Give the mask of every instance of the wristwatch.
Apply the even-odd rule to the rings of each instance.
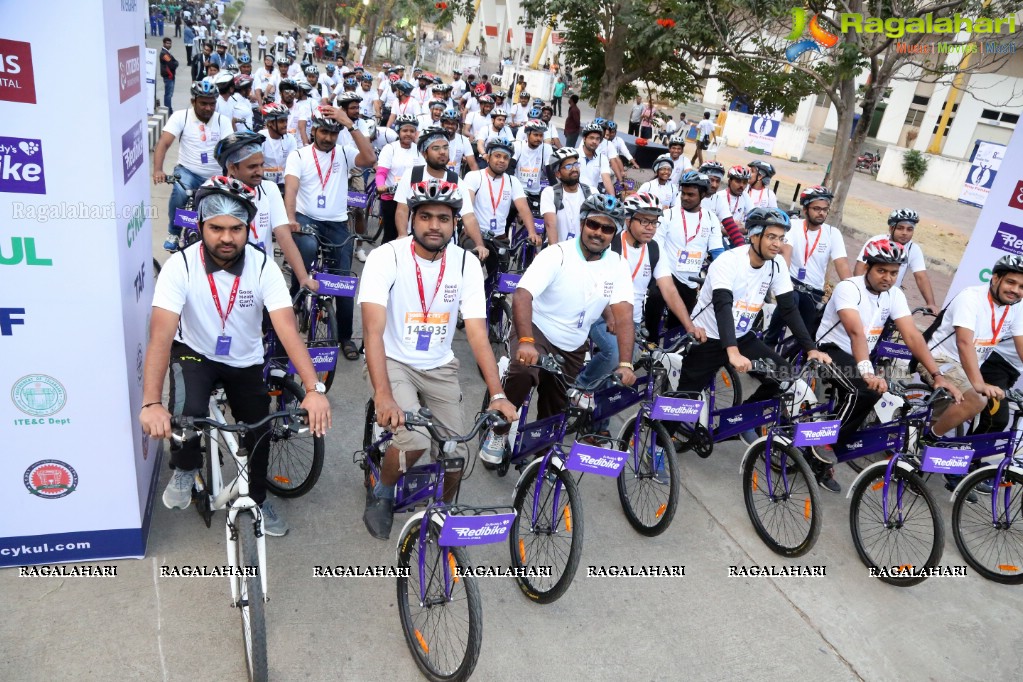
[[[321,382],[316,382],[311,389],[307,389],[307,392],[314,392],[322,394],[326,394],[326,386]]]
[[[618,365],[619,368],[627,368],[631,370],[634,370],[634,365],[630,362],[620,362]]]

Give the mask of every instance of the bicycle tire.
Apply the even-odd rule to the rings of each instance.
[[[365,210],[365,219],[364,234],[360,236],[360,240],[375,244],[382,235],[384,227],[379,196],[374,190],[371,194],[370,199]],[[371,230],[370,223],[371,218],[375,223],[375,228]]]
[[[510,358],[510,342],[512,326],[512,309],[511,302],[505,298],[500,300],[496,306],[500,310],[501,316],[499,321],[493,327],[494,336],[491,342],[495,358],[499,359],[502,353],[506,356]]]
[[[324,460],[325,445],[323,436],[315,436],[310,432],[300,434],[291,431],[285,419],[275,421],[268,433],[268,464],[266,480],[267,489],[275,495],[286,498],[299,497],[309,492],[316,484],[321,474]],[[299,407],[305,396],[305,390],[289,378],[270,377],[270,412]],[[309,442],[313,444],[310,452],[308,448]]]
[[[892,484],[902,482],[906,487],[903,493],[903,502],[900,506],[898,495],[889,490],[889,508],[890,516],[893,505],[901,507],[901,520],[897,528],[889,528],[883,517],[881,499],[866,501],[884,493],[883,484],[887,464],[879,463],[869,468],[857,481],[850,494],[850,526],[853,542],[858,555],[868,568],[883,568],[889,571],[894,567],[910,566],[915,567],[921,562],[926,569],[937,565],[943,553],[944,537],[943,523],[933,496],[919,476],[896,467],[892,475]],[[931,540],[925,558],[909,556],[909,552],[895,556],[894,548],[907,524],[906,520],[914,510],[924,507],[930,517],[913,525],[913,530],[926,531],[930,526]],[[866,521],[880,522],[881,532],[887,534],[881,544],[886,551],[886,556],[875,559],[865,546],[864,527]],[[882,574],[875,577],[887,583],[898,586],[910,586],[926,580],[926,576],[915,576],[901,577]],[[869,517],[861,522],[860,515],[861,509]],[[912,544],[920,546],[921,540],[914,536]],[[891,530],[900,531],[899,537],[892,534]]]
[[[398,543],[398,568],[407,570],[407,575],[397,578],[397,600],[402,629],[408,647],[420,671],[432,682],[445,682],[465,680],[471,676],[477,662],[482,642],[482,604],[476,579],[471,576],[452,577],[451,598],[445,598],[444,562],[447,561],[453,575],[455,567],[469,568],[466,551],[459,547],[442,548],[437,543],[440,531],[436,523],[431,522],[426,545],[426,604],[420,603],[419,588],[419,539],[422,526],[413,523]],[[450,656],[439,648],[453,639],[460,640]]]
[[[993,486],[995,469],[982,469],[969,474],[963,482],[952,508],[952,531],[957,546],[967,563],[983,577],[994,582],[1015,585],[1023,583],[1023,536],[1020,532],[1023,521],[1023,476],[1010,469],[1003,470],[1003,477],[998,486]],[[974,492],[974,488],[985,480],[992,484],[999,521],[997,525],[993,522],[992,505],[986,501],[970,505],[966,498],[972,493],[986,500],[988,495]],[[1008,550],[1008,556],[1000,553],[993,555],[999,549]],[[985,555],[991,558],[990,565],[982,559]],[[1001,504],[1007,496],[1010,500],[1008,505]],[[1006,515],[1009,519],[1008,527],[1004,527]]]
[[[750,448],[753,453],[744,458],[741,476],[745,506],[756,533],[773,552],[786,557],[799,557],[810,551],[818,539],[822,523],[822,507],[819,500],[816,479],[802,455],[797,449],[774,440],[771,461],[766,460],[766,441],[755,442]],[[772,485],[790,483],[779,495],[777,486],[773,495],[769,495],[766,486],[767,466],[771,466]],[[790,459],[794,466],[785,465]]]
[[[620,501],[627,520],[636,531],[644,536],[653,537],[662,534],[671,523],[676,512],[680,496],[681,472],[668,432],[663,424],[642,414],[639,443],[635,442],[634,433],[636,417],[626,421],[617,440],[631,453],[617,479],[617,487]],[[667,486],[656,479],[656,462],[649,452],[649,445],[662,448],[663,468],[668,478]],[[653,443],[650,443],[650,434],[654,435]],[[653,504],[645,504],[649,500]]]
[[[568,472],[550,464],[545,474],[546,479],[539,492],[538,509],[538,523],[532,527],[532,506],[540,466],[531,467],[516,491],[514,502],[517,517],[508,536],[512,565],[518,568],[549,567],[552,575],[535,577],[525,576],[516,577],[516,582],[525,596],[532,601],[543,604],[554,602],[562,596],[571,584],[581,558],[583,543],[583,514],[582,501],[577,484]],[[567,538],[568,550],[546,551],[541,547],[543,538]],[[560,556],[567,556],[564,566],[556,577],[553,561]],[[555,489],[559,492],[559,510],[552,509]]]
[[[851,468],[858,473],[868,466],[878,462],[888,460],[890,453],[883,451],[852,459],[845,463]],[[913,383],[905,386],[905,390],[910,397],[910,402],[923,406],[932,392],[930,387],[922,383]],[[861,425],[860,430],[866,429],[878,425],[877,413],[872,408]],[[828,461],[827,457],[817,456],[823,461]]]
[[[715,410],[727,409],[741,404],[743,400],[743,395],[741,383],[738,372],[729,364],[724,364],[715,374],[714,382],[715,392]]]
[[[256,575],[233,578],[238,581],[239,593],[238,606],[242,623],[244,650],[250,682],[265,682],[268,678],[265,607],[261,582],[258,572],[259,565],[254,526],[247,513],[241,513],[238,518],[237,527],[238,566],[247,569],[254,567]]]
[[[310,318],[310,303],[314,294],[306,291],[300,300],[296,309],[299,331],[305,333],[307,347],[318,343],[322,345],[339,345],[338,331],[335,308],[329,297],[320,297],[317,306],[317,318],[314,323]],[[318,380],[323,383],[328,392],[332,385],[336,372],[336,368],[326,372],[317,372]]]
[[[374,440],[374,430],[376,425],[375,408],[374,400],[371,398],[366,402],[363,436],[363,451],[367,459],[373,459],[378,468],[381,466],[381,459],[382,453],[378,450],[372,448]],[[367,489],[371,489],[376,483],[372,475],[372,471],[368,463],[363,463],[364,475],[364,485]]]

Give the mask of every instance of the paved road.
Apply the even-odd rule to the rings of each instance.
[[[1021,664],[1017,634],[1023,602],[1020,591],[971,576],[930,580],[910,589],[897,589],[872,580],[852,549],[846,499],[823,493],[824,527],[818,544],[807,556],[792,562],[774,555],[756,538],[744,511],[737,473],[741,449],[735,442],[720,445],[709,460],[682,456],[684,491],[674,524],[659,538],[642,538],[625,522],[613,482],[590,477],[582,482],[586,528],[582,567],[567,595],[550,606],[527,603],[510,579],[480,579],[484,608],[484,643],[475,679],[599,680],[738,679],[780,680],[1005,679]],[[0,571],[0,679],[11,680],[141,680],[242,679],[244,667],[237,614],[229,608],[227,586],[222,578],[157,578],[160,566],[217,565],[225,559],[221,514],[209,531],[191,510],[170,512],[157,501],[146,559],[117,561],[117,578],[19,578],[14,570]],[[420,678],[404,644],[398,620],[393,579],[315,578],[313,566],[394,564],[394,543],[371,539],[361,523],[364,488],[350,454],[359,447],[360,411],[368,392],[356,362],[343,364],[331,393],[335,429],[327,436],[327,461],[318,486],[302,499],[275,502],[293,529],[287,537],[269,539],[269,646],[273,680],[411,680]],[[587,578],[587,565],[685,564],[684,578]],[[509,500],[514,479],[497,477],[478,467],[464,486],[464,501],[490,504]],[[824,565],[827,576],[811,578],[728,578],[729,565]],[[465,414],[471,417],[483,394],[462,338],[454,344],[462,366]],[[508,566],[507,550],[499,544],[471,551],[474,564]],[[256,22],[264,2],[251,0],[245,18],[256,29],[290,25]],[[963,565],[949,535],[942,564]],[[950,517],[948,497],[933,483],[946,523]],[[851,470],[841,468],[837,476],[845,488],[852,482]],[[155,226],[153,239],[162,238],[163,227]]]

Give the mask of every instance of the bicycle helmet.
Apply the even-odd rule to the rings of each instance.
[[[484,94],[484,95],[478,97],[478,102],[481,106],[486,105],[495,105],[495,100],[489,95]]]
[[[191,95],[193,98],[198,97],[215,97],[219,96],[219,89],[211,82],[204,79],[193,83],[190,89]]]
[[[617,122],[609,120],[604,122],[604,127],[606,130],[617,131]]]
[[[393,92],[395,84],[400,80],[399,76],[395,73],[390,73],[388,76],[388,80]]]
[[[268,103],[262,107],[262,114],[264,121],[282,120],[286,120],[290,117],[290,113],[287,107],[282,104],[276,103]]]
[[[765,176],[767,178],[773,177],[776,173],[776,171],[772,164],[759,160],[754,160],[748,164],[748,167],[753,168],[759,171],[761,175]]]
[[[626,210],[622,202],[613,196],[593,193],[583,201],[579,211],[580,220],[584,220],[593,214],[598,214],[606,216],[613,220],[619,232],[624,228],[626,214]]]
[[[345,91],[338,95],[336,101],[338,106],[343,108],[354,102],[362,102],[363,98],[358,94],[354,92],[349,92]]]
[[[668,146],[670,147],[676,145],[680,145],[684,147],[685,143],[685,139],[683,135],[674,135],[669,138],[669,142]]]
[[[318,68],[314,65],[310,64],[310,65],[306,66],[303,72],[307,75],[314,75],[320,76]]]
[[[635,215],[639,214],[662,215],[662,207],[658,198],[651,193],[641,192],[628,196],[623,202],[624,209],[628,217],[631,218]]]
[[[336,71],[336,67],[333,63],[329,63],[325,65],[325,69],[328,74],[332,74]]]
[[[498,90],[493,92],[493,96],[496,100],[498,98],[502,99],[506,99],[507,97],[507,92],[502,90]]]
[[[430,89],[431,91],[436,97],[438,93],[442,94],[447,90],[446,86],[442,83],[433,85]]]
[[[410,95],[414,87],[412,84],[405,80],[401,79],[394,82],[394,88],[400,91],[406,95]]]
[[[343,82],[343,86],[354,89],[357,86],[358,82],[355,78],[351,77],[347,77]]]
[[[446,132],[441,126],[431,125],[421,130],[417,143],[417,147],[421,155],[424,154],[432,142],[439,140],[448,141],[448,137]]]
[[[560,169],[562,163],[569,159],[578,159],[580,154],[577,148],[565,146],[552,151],[547,163],[547,169],[552,173],[557,173]]]
[[[918,213],[914,210],[905,208],[893,210],[888,217],[888,226],[893,227],[902,222],[909,222],[915,225],[919,222],[920,219]]]
[[[237,90],[242,90],[249,87],[253,84],[254,80],[251,76],[242,74],[235,77],[234,80],[234,85]]]
[[[374,79],[372,75],[368,73],[364,73],[361,78],[362,81],[371,83]]]
[[[589,135],[595,133],[603,134],[603,125],[597,121],[602,119],[596,119],[582,128],[580,132],[583,139]]]
[[[513,156],[514,152],[513,144],[503,138],[498,137],[489,139],[485,146],[485,153],[489,155],[494,151],[502,151],[508,154],[509,157]]]
[[[447,108],[441,115],[440,121],[450,120],[455,121],[460,121],[460,117],[458,112],[452,108]]]
[[[724,178],[725,172],[723,165],[716,161],[709,161],[700,166],[699,172],[708,176],[717,177],[719,180]]]
[[[278,91],[282,92],[286,90],[291,90],[297,93],[299,89],[298,83],[294,80],[289,78],[281,80],[278,86]]]
[[[544,105],[544,101],[540,98],[534,98],[532,102],[533,109],[534,108],[542,108]]]
[[[462,205],[461,195],[457,184],[438,179],[433,178],[410,185],[407,201],[408,208],[411,214],[420,206],[435,204],[440,204],[450,207],[456,215],[461,211]]]
[[[256,195],[253,189],[239,180],[223,176],[213,176],[197,189],[194,196],[194,204],[197,212],[200,225],[206,218],[225,214],[234,215],[240,219],[237,213],[229,210],[215,213],[211,213],[211,202],[215,202],[218,196],[226,197],[242,208],[248,216],[244,223],[249,224],[255,218],[257,211],[255,203]]]
[[[746,167],[739,165],[735,165],[729,169],[727,174],[729,178],[738,179],[748,181],[751,175],[748,167]]]
[[[478,84],[473,90],[474,93],[478,98],[486,95],[486,86],[483,84]]]
[[[280,66],[281,65],[290,65],[291,61],[287,56],[281,55],[276,60],[276,64]]]
[[[825,186],[817,185],[808,187],[801,192],[799,198],[800,203],[804,208],[814,201],[821,200],[825,200],[830,203],[834,196],[832,192]]]
[[[766,208],[758,207],[749,212],[746,217],[745,226],[747,230],[747,236],[751,237],[762,233],[767,226],[778,226],[783,228],[787,232],[791,229],[791,223],[789,217],[785,212],[775,208]]]
[[[447,108],[447,102],[443,100],[436,99],[430,101],[427,105],[428,109],[432,110],[436,108],[443,110]]]
[[[652,169],[656,174],[661,166],[667,165],[669,169],[673,170],[674,166],[674,162],[669,154],[661,154],[653,161]]]
[[[538,107],[534,107],[528,112],[527,117],[529,119],[540,119],[542,113],[541,109],[537,108]]]
[[[551,112],[552,115],[554,111],[553,107],[549,104],[544,104],[540,107],[541,113],[547,111]]]
[[[503,108],[499,107],[495,107],[490,113],[491,119],[501,117],[507,118],[508,114]]]
[[[411,126],[418,129],[418,117],[411,115],[397,115],[393,125],[394,130],[398,131],[405,126]]]
[[[541,120],[533,119],[527,122],[524,127],[527,134],[531,132],[537,132],[546,133],[548,129],[548,125]]]
[[[875,241],[869,242],[865,245],[863,253],[863,259],[868,265],[877,264],[884,264],[903,265],[907,260],[907,254],[901,244],[887,239],[880,239]],[[1020,272],[1023,272],[1023,258],[1016,257],[1019,261]]]
[[[234,77],[226,71],[218,73],[212,80],[215,87],[222,92],[230,87],[232,87],[234,82]]]
[[[312,92],[313,88],[311,84],[304,80],[297,82],[297,88],[302,92],[308,95]]]
[[[1001,257],[995,264],[992,270],[992,275],[1001,275],[1007,273],[1023,273],[1023,257],[1009,254]]]
[[[239,64],[248,64],[252,62],[251,57],[247,54],[242,54],[238,59]]]
[[[217,144],[214,151],[214,155],[217,161],[225,170],[230,157],[235,152],[254,145],[260,150],[265,139],[261,134],[247,131],[229,134],[221,139]]]
[[[603,128],[607,120],[602,117],[595,117],[592,122],[593,123],[599,125]]]
[[[342,124],[336,120],[325,115],[322,107],[318,106],[312,109],[310,121],[312,128],[321,128],[329,132],[341,132]]]
[[[519,99],[527,99],[527,100],[531,99],[530,94],[526,91],[524,90],[519,93]]]
[[[710,185],[709,179],[707,175],[701,172],[690,170],[682,175],[679,180],[679,187],[692,186],[697,187],[702,197],[706,197],[709,193]]]

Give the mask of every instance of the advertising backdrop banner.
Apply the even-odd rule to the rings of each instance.
[[[958,201],[962,203],[983,207],[1005,156],[1006,149],[1005,145],[988,142],[978,142],[977,150],[969,173],[966,179]]]

